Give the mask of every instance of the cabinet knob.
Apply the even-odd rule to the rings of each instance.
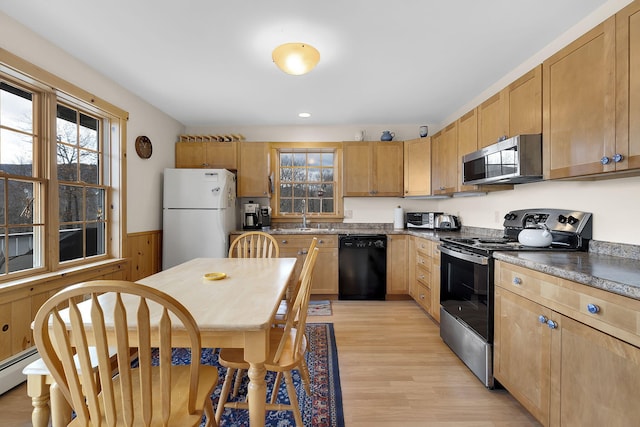
[[[300,251],[299,250],[298,255],[305,255],[309,252],[308,251],[307,249],[304,249]]]
[[[425,278],[426,277],[422,274],[421,276],[420,274],[420,279],[424,280]]]
[[[624,158],[624,156],[618,153],[616,153],[613,157],[613,161],[616,163],[621,162]]]
[[[604,156],[600,159],[600,163],[603,165],[609,164],[610,160],[608,157]]]
[[[282,244],[286,244],[289,242],[285,239],[281,241]]]
[[[588,305],[587,303],[587,310],[592,314],[596,314],[600,312],[600,307],[597,305],[589,303]]]
[[[521,285],[522,283],[522,279],[518,277],[514,277],[512,281],[514,285]]]
[[[557,325],[558,326],[556,322],[552,320],[548,320],[547,322],[547,326],[551,329],[557,329]]]
[[[420,299],[424,300],[425,299],[425,295],[424,294],[420,294]]]
[[[546,316],[542,315],[539,315],[538,320],[540,323],[545,324],[546,324],[548,320]]]
[[[322,238],[321,240],[320,238],[318,241],[318,244],[322,244],[323,242]]]

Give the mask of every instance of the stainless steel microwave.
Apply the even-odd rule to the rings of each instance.
[[[542,139],[540,134],[528,134],[515,136],[498,142],[475,152],[464,155],[462,159],[463,183],[467,185],[486,184],[514,184],[525,183],[542,180]]]

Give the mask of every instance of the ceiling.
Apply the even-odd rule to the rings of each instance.
[[[187,126],[261,125],[438,124],[603,4],[607,0],[323,0],[194,0],[172,1],[142,0],[111,0],[107,3],[82,0],[0,0],[0,10]],[[273,47],[286,42],[306,42],[316,47],[321,53],[320,64],[306,76],[289,76],[278,70],[270,58]],[[310,119],[298,118],[298,112],[312,112]]]

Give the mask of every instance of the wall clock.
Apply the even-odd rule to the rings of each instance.
[[[152,153],[152,144],[150,140],[147,136],[138,136],[135,141],[135,148],[137,153],[140,158],[147,159],[151,157]]]

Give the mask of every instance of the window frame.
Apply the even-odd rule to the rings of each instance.
[[[271,143],[271,166],[273,186],[273,192],[270,203],[272,210],[272,220],[275,222],[286,222],[292,220],[302,220],[302,214],[298,212],[290,213],[284,213],[280,212],[280,152],[285,151],[289,152],[293,151],[306,152],[325,151],[332,150],[334,153],[334,179],[335,183],[334,194],[334,214],[329,214],[307,213],[307,219],[316,222],[328,222],[341,221],[343,217],[342,170],[342,143],[322,142],[310,142],[304,143],[298,142],[280,143]]]
[[[33,155],[34,171],[32,179],[37,178],[44,181],[43,214],[45,224],[45,235],[43,241],[43,248],[45,255],[42,267],[19,271],[0,276],[0,283],[7,283],[17,279],[37,278],[44,273],[65,271],[69,269],[88,268],[98,265],[105,261],[124,258],[126,238],[126,123],[128,119],[127,112],[1,48],[0,49],[0,76],[9,83],[32,90],[37,96],[37,106],[34,99],[34,126],[38,127],[36,145]],[[103,128],[103,143],[102,152],[107,165],[100,165],[105,176],[101,184],[107,187],[105,202],[107,221],[105,236],[105,254],[87,257],[83,250],[83,258],[60,262],[59,241],[59,217],[58,192],[59,184],[56,171],[57,158],[56,153],[56,110],[58,103],[98,117]]]

